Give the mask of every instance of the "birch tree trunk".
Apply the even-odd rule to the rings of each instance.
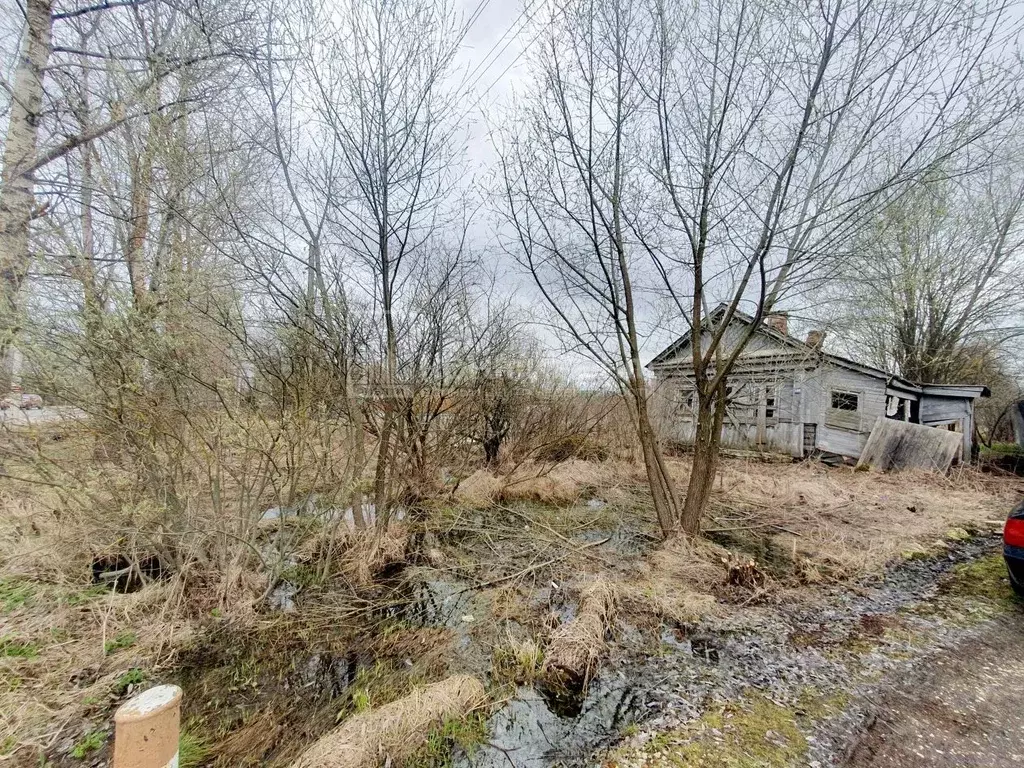
[[[29,229],[34,207],[33,178],[30,170],[36,154],[43,96],[43,82],[51,48],[51,0],[26,0],[25,7],[27,23],[11,96],[11,109],[4,150],[2,175],[0,179],[0,290],[4,291],[0,303],[0,392],[10,391],[15,339],[19,328],[19,292],[30,265]]]

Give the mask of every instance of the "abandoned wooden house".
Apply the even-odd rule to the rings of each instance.
[[[728,448],[780,452],[799,457],[829,454],[858,459],[878,419],[893,419],[962,433],[958,459],[970,458],[974,441],[975,400],[990,395],[986,386],[955,386],[915,383],[897,375],[823,351],[824,333],[812,330],[803,341],[789,335],[786,314],[768,315],[739,357],[727,383],[726,414],[721,443]],[[665,438],[692,445],[696,424],[691,335],[687,333],[665,349],[647,365],[656,376]],[[750,316],[736,312],[722,340],[723,350],[734,349],[744,331],[755,322]],[[703,336],[706,350],[713,329],[724,318],[725,306],[721,305],[709,316]]]

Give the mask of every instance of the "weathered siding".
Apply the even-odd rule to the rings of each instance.
[[[730,377],[728,384],[737,400],[727,411],[722,433],[722,445],[734,449],[779,451],[796,456],[802,455],[802,430],[799,421],[799,402],[794,393],[793,371],[778,372],[770,378],[763,375],[735,375]],[[665,438],[685,444],[693,444],[696,428],[695,414],[688,401],[693,390],[692,384],[681,375],[667,376],[660,381],[658,390],[661,433]],[[768,391],[774,395],[774,407],[769,404]]]
[[[755,334],[749,341],[741,354],[742,358],[763,358],[779,352],[793,353],[793,348],[769,336],[762,334]],[[744,323],[734,320],[724,334],[720,347],[724,354],[727,354],[737,346],[749,327]],[[687,365],[692,363],[692,345],[688,342],[668,358],[656,364],[656,368],[679,363]],[[711,342],[712,334],[710,330],[704,330],[701,334],[701,348],[702,352],[707,350]]]
[[[970,417],[970,404],[968,400],[957,398],[938,398],[928,395],[921,397],[920,406],[920,417],[923,424],[957,420],[963,418]]]
[[[962,449],[957,434],[940,429],[935,429],[924,425],[905,422],[893,419],[879,418],[875,425],[858,463],[858,467],[869,467],[880,470],[899,469],[921,469],[945,472]]]
[[[731,448],[780,451],[795,456],[807,455],[811,439],[814,450],[859,458],[877,419],[886,417],[887,395],[902,399],[897,418],[905,419],[911,416],[909,401],[920,400],[919,421],[925,425],[958,423],[964,434],[964,456],[969,455],[973,432],[973,400],[971,388],[964,392],[934,386],[941,393],[918,395],[922,388],[850,361],[821,355],[794,339],[787,343],[768,333],[755,334],[738,359],[728,381],[733,397],[723,428],[722,445]],[[695,414],[686,399],[692,390],[692,346],[686,342],[669,357],[650,366],[658,378],[659,422],[663,436],[674,441],[692,444],[695,433]],[[737,321],[728,329],[723,342],[723,354],[734,348],[749,326]],[[833,393],[856,395],[856,410],[850,409],[851,397],[833,400]],[[702,347],[706,350],[711,333],[701,334]],[[773,387],[774,405],[764,388]]]
[[[831,365],[824,365],[807,373],[803,383],[803,423],[817,424],[817,435],[816,448],[821,451],[854,457],[859,456],[875,421],[885,410],[885,382],[869,375]],[[856,413],[842,413],[839,419],[831,407],[831,397],[833,390],[856,393],[859,399],[859,407]]]
[[[956,397],[943,397],[926,394],[921,396],[920,405],[920,420],[922,424],[943,428],[947,425],[954,424],[958,425],[957,429],[962,433],[963,458],[967,459],[971,456],[974,426],[973,421],[973,400]]]

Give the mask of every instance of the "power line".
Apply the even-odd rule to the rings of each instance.
[[[463,40],[475,23],[486,8],[490,4],[491,0],[481,0],[478,3],[476,8],[470,16],[462,35]]]
[[[527,43],[519,53],[502,71],[466,110],[463,115],[468,115],[471,111],[477,107],[484,98],[494,87],[519,61],[528,51],[533,44],[537,41],[544,32],[543,28]],[[536,16],[537,10],[531,16],[522,26],[523,30]],[[503,53],[511,42],[511,38],[502,50]],[[479,82],[482,76],[474,82]]]
[[[533,18],[536,14],[535,6],[542,6],[542,0],[531,0],[516,17],[502,35],[498,38],[485,55],[467,76],[466,84],[469,89],[475,87],[517,36]],[[529,17],[521,26],[520,23],[531,10],[534,12]],[[490,61],[496,50],[498,54]],[[498,47],[504,43],[499,52]],[[521,28],[516,30],[517,25]]]

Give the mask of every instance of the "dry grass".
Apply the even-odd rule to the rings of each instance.
[[[485,469],[478,470],[460,483],[455,495],[455,500],[467,506],[481,508],[493,503],[531,502],[558,506],[576,503],[596,491],[604,498],[610,501],[624,500],[632,496],[636,485],[644,480],[642,470],[633,463],[612,460],[599,462],[572,459],[554,465],[528,461],[506,474],[497,474]]]
[[[483,684],[472,676],[458,675],[419,689],[406,697],[381,707],[349,717],[336,729],[323,737],[307,750],[292,764],[292,768],[373,768],[385,762],[400,762],[410,756],[425,743],[430,729],[451,718],[463,716],[486,703],[487,699]]]
[[[716,610],[716,600],[710,593],[723,582],[725,575],[721,560],[726,550],[706,541],[690,542],[678,539],[664,543],[649,555],[638,578],[629,581],[619,586],[620,601],[626,609],[635,615],[651,613],[670,622],[680,624],[691,622]]]
[[[179,582],[156,583],[130,594],[98,593],[21,580],[4,580],[0,587],[6,595],[18,595],[17,601],[7,601],[0,623],[4,637],[14,637],[32,651],[23,656],[0,658],[0,740],[21,757],[34,758],[51,749],[56,741],[66,735],[67,729],[78,732],[93,708],[102,713],[117,703],[171,656],[172,650],[186,644],[194,632],[191,624],[181,619]]]
[[[389,566],[401,562],[405,559],[409,541],[409,529],[404,525],[395,523],[382,530],[369,530],[347,534],[348,545],[342,556],[342,570],[350,584],[355,587],[364,587],[372,583],[375,577]]]
[[[566,676],[577,679],[589,679],[596,668],[596,664],[605,649],[605,637],[614,615],[616,603],[615,587],[607,580],[599,578],[593,581],[582,590],[579,610],[575,618],[557,627],[552,634],[545,655],[543,669],[545,675]]]
[[[706,524],[707,529],[767,537],[795,562],[820,571],[829,578],[852,578],[876,571],[909,549],[931,546],[953,528],[973,528],[984,526],[987,520],[1003,520],[1020,489],[1020,480],[987,475],[971,468],[962,468],[947,476],[927,472],[871,473],[845,468],[830,468],[814,463],[768,465],[755,462],[724,461],[713,500],[712,519]],[[677,476],[685,473],[689,467],[676,460],[671,465]]]
[[[712,597],[726,579],[722,559],[737,548],[763,565],[763,555],[746,548],[753,544],[784,559],[784,572],[771,575],[792,584],[852,579],[876,571],[908,550],[930,548],[952,528],[972,528],[1005,516],[1021,486],[1021,480],[1003,479],[964,469],[949,475],[864,473],[812,464],[770,464],[724,460],[706,525],[721,543],[672,541],[650,551],[656,531],[643,486],[643,468],[627,462],[570,460],[556,465],[526,463],[502,475],[481,470],[466,478],[435,520],[441,567],[460,578],[492,585],[496,614],[514,618],[539,636],[544,609],[530,600],[551,579],[562,581],[585,571],[596,578],[582,593],[579,615],[553,632],[543,658],[542,675],[563,669],[587,678],[601,659],[607,630],[617,609],[652,621],[689,622],[714,611],[730,610]],[[0,634],[27,652],[0,658],[0,744],[8,745],[15,762],[61,753],[69,735],[109,725],[109,715],[125,694],[118,684],[127,671],[138,668],[155,680],[172,676],[181,663],[180,651],[211,617],[246,626],[270,620],[260,612],[270,576],[260,565],[260,550],[271,541],[314,570],[333,557],[328,571],[343,578],[317,586],[316,602],[301,606],[302,620],[322,634],[337,627],[339,616],[353,614],[353,586],[362,594],[385,567],[405,559],[415,521],[393,526],[387,533],[363,533],[298,522],[263,532],[257,524],[259,507],[231,517],[190,506],[179,528],[172,528],[153,505],[103,505],[70,504],[50,486],[10,482],[0,496],[0,603]],[[89,559],[106,551],[145,552],[156,541],[188,541],[173,553],[181,567],[172,578],[127,595],[91,590]],[[288,760],[302,746],[297,736],[283,753],[276,744],[286,736],[255,718],[252,733],[233,729],[217,736],[237,741],[237,755],[256,753],[254,735],[264,736],[277,761]],[[516,677],[528,678],[541,666],[539,649],[528,641],[509,649]],[[622,554],[611,544],[584,548],[623,528],[643,544]],[[372,748],[402,754],[405,742],[393,747],[387,735],[368,730]],[[669,463],[683,490],[690,466],[684,458]],[[107,645],[132,634],[136,641],[113,650]],[[582,503],[594,495],[610,503],[592,508]],[[436,680],[447,668],[416,681]],[[105,490],[98,478],[89,493]]]

